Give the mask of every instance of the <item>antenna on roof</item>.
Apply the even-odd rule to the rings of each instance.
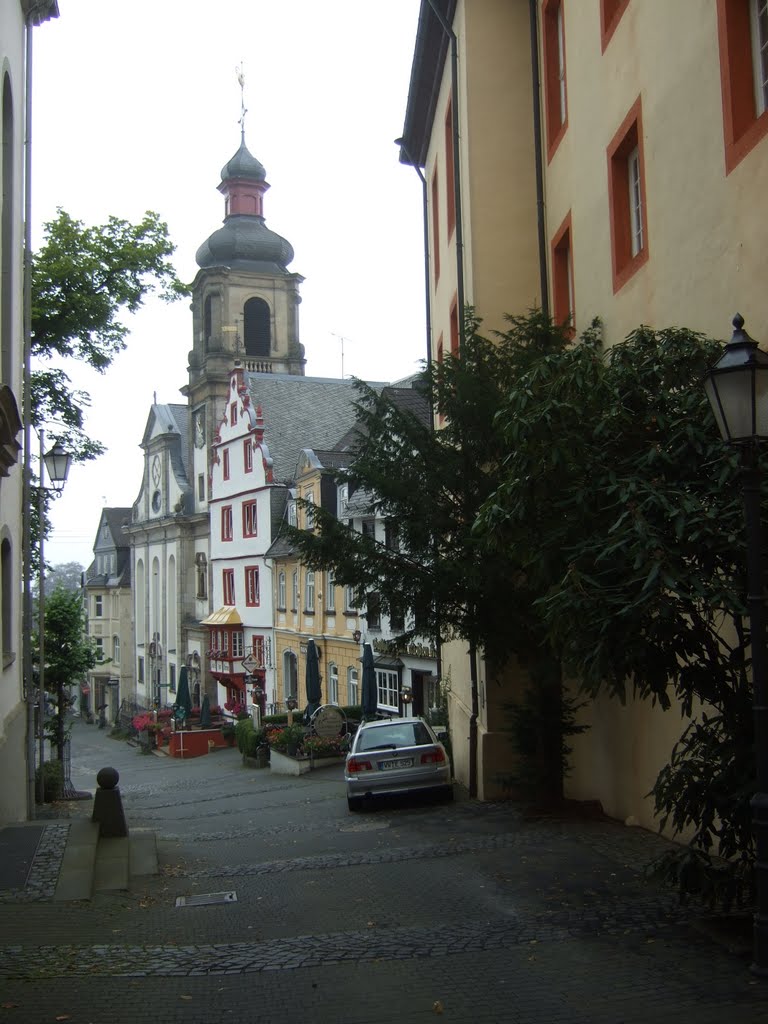
[[[239,68],[236,68],[236,75],[241,91],[241,115],[238,123],[240,124],[241,130],[241,141],[244,142],[244,132],[245,116],[247,112],[244,101],[244,95],[245,79],[242,59]]]
[[[333,332],[330,332],[332,336],[338,338],[341,344],[341,379],[344,379],[344,342],[352,340],[340,335]]]

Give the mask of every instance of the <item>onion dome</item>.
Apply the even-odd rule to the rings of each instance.
[[[216,231],[201,245],[196,254],[196,262],[200,268],[226,267],[282,274],[288,273],[287,266],[294,258],[294,249],[288,241],[266,227],[263,215],[263,195],[269,187],[264,167],[248,150],[243,139],[238,150],[222,169],[219,190],[225,195],[225,217],[223,226]]]

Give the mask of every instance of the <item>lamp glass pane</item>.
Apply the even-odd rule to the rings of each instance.
[[[728,441],[729,437],[728,430],[722,415],[718,397],[718,393],[716,385],[716,378],[712,376],[708,376],[704,382],[704,389],[712,410],[719,431],[723,440]]]
[[[751,368],[746,368],[719,374],[714,378],[714,385],[717,391],[726,427],[723,435],[727,440],[736,441],[754,437],[752,395],[753,374]]]
[[[768,367],[755,368],[754,374],[755,382],[755,403],[756,425],[756,434],[763,438],[768,438]]]

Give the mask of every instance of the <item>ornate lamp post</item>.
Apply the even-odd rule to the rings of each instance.
[[[756,842],[756,867],[757,905],[754,920],[754,942],[752,972],[768,977],[768,651],[766,647],[766,590],[762,567],[763,543],[761,516],[761,472],[759,466],[759,447],[768,440],[768,356],[745,331],[743,318],[738,314],[733,319],[734,333],[717,363],[707,372],[704,386],[724,442],[739,448],[741,455],[747,550],[748,605],[750,625],[756,765],[756,791],[751,801],[753,826]]]

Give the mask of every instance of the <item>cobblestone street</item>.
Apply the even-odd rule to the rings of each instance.
[[[655,835],[603,820],[525,821],[513,805],[482,805],[458,798],[455,803],[394,803],[354,816],[347,811],[340,766],[292,778],[244,768],[235,749],[184,762],[142,753],[78,722],[73,736],[73,782],[79,790],[92,790],[100,767],[116,766],[129,827],[157,830],[161,874],[132,881],[131,890],[71,903],[50,902],[70,816],[90,815],[91,802],[65,804],[59,817],[48,824],[26,889],[0,899],[0,1020],[24,1024],[68,1019],[74,1024],[120,1024],[131,1021],[380,1024],[425,1021],[538,1024],[768,1021],[768,985],[749,974],[749,949],[712,941],[702,928],[700,908],[679,906],[675,896],[646,882],[642,869],[667,845]],[[234,892],[225,902],[201,902],[204,896]]]

